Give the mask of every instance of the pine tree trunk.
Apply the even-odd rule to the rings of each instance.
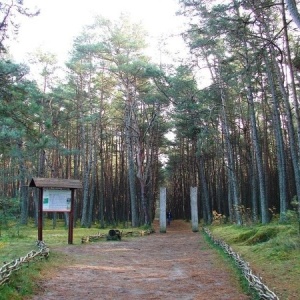
[[[204,163],[203,156],[201,155],[199,155],[199,173],[201,188],[203,199],[203,217],[205,224],[209,225],[210,224],[212,223],[212,214],[211,205],[209,200],[209,196],[207,182],[205,176],[204,167]]]
[[[133,227],[137,227],[138,225],[137,207],[136,202],[136,193],[135,180],[134,161],[133,148],[132,135],[131,114],[131,107],[127,103],[126,108],[125,122],[126,138],[127,155],[128,161],[128,173],[129,189],[130,193],[131,215],[131,222]]]
[[[247,92],[247,97],[249,110],[251,129],[251,136],[255,155],[252,156],[254,160],[256,168],[251,165],[252,171],[251,171],[253,177],[255,168],[258,174],[259,193],[260,199],[259,199],[261,219],[262,224],[265,224],[269,222],[268,204],[268,200],[266,194],[266,190],[265,177],[263,169],[262,148],[260,143],[259,138],[256,119],[255,112],[253,92],[253,87],[251,81],[253,75],[251,71],[250,57],[246,39],[247,37],[246,26],[245,31],[243,35],[243,42],[244,58],[245,69],[247,72],[245,75],[246,88]],[[252,217],[255,221],[257,217],[257,210],[256,191],[254,188],[256,185],[255,178],[251,177],[252,183],[251,185],[253,189],[252,192]],[[239,18],[241,18],[239,6],[236,2],[236,11]]]
[[[219,87],[220,89],[222,105],[221,110],[221,124],[225,140],[226,151],[225,152],[227,163],[229,182],[228,184],[231,185],[233,210],[234,221],[238,225],[242,225],[242,220],[240,212],[240,208],[241,202],[239,192],[236,172],[234,163],[232,146],[230,140],[230,136],[227,118],[226,111],[226,105],[224,92],[221,81]]]
[[[261,221],[263,225],[269,222],[268,201],[266,195],[265,174],[264,176],[263,165],[261,146],[259,140],[256,122],[253,94],[251,85],[248,82],[247,89],[247,93],[249,108],[251,128],[251,134],[254,148],[256,165],[257,170],[258,174],[258,179],[260,199],[259,204],[260,202],[260,207]],[[252,207],[255,207],[256,203],[252,203]]]
[[[105,224],[104,219],[104,160],[103,141],[101,138],[100,155],[100,163],[99,170],[100,174],[99,191],[99,214],[100,228],[104,228]],[[102,133],[100,136],[102,137]]]
[[[89,200],[88,219],[88,227],[90,228],[92,224],[93,220],[94,204],[95,195],[96,185],[96,165],[94,164],[92,164],[92,169],[91,184],[91,188]],[[96,149],[92,149],[94,150],[94,157],[93,161],[97,161]]]
[[[83,164],[84,168],[83,173],[83,198],[81,222],[81,226],[88,227],[88,217],[89,199],[90,177],[90,171],[91,173],[93,154],[92,156],[93,151],[92,146],[92,134],[88,135],[87,134],[85,128],[86,124],[81,124],[81,142],[82,140],[81,146],[82,152],[81,150]]]
[[[294,0],[286,0],[286,3],[291,16],[298,27],[299,29],[300,27],[300,16],[299,12],[297,8],[296,1]]]
[[[89,205],[89,201],[90,193],[89,195],[90,179],[90,173],[92,165],[92,157],[91,153],[90,153],[88,161],[85,164],[84,174],[83,181],[83,204],[81,222],[81,226],[88,227],[89,227],[88,220]],[[89,151],[92,152],[91,148]]]
[[[290,102],[289,98],[282,81],[280,72],[279,67],[275,61],[273,63],[279,84],[281,92],[284,105],[285,113],[285,119],[286,121],[289,140],[289,147],[291,155],[292,164],[293,168],[294,178],[296,188],[297,198],[300,199],[300,170],[298,150],[299,150],[299,146],[296,141],[296,137],[294,125],[291,111]],[[283,211],[281,217],[281,221],[285,221],[285,211]],[[284,205],[283,210],[287,209],[286,205]]]
[[[282,0],[282,16],[284,29],[284,33],[286,45],[287,63],[288,63],[291,81],[292,94],[293,98],[294,109],[294,113],[296,121],[297,135],[297,152],[296,152],[298,155],[297,159],[297,163],[296,165],[300,166],[300,158],[298,152],[299,154],[300,146],[300,114],[299,107],[298,98],[295,81],[295,77],[294,68],[292,62],[290,47],[289,41],[288,28],[285,11],[285,5],[284,0]],[[298,207],[299,217],[300,217],[300,175],[300,168],[295,169],[295,165],[294,168],[294,172],[297,172],[296,183],[296,187],[298,203]],[[300,223],[300,218],[299,220],[299,225]]]
[[[18,139],[17,144],[18,157],[19,167],[19,183],[20,195],[21,207],[20,222],[22,225],[26,225],[28,221],[28,189],[26,185],[26,169],[23,154],[23,141]]]
[[[286,216],[287,204],[287,195],[286,172],[286,166],[284,152],[283,139],[281,129],[281,124],[279,112],[279,105],[277,97],[275,85],[273,75],[270,64],[269,58],[265,54],[264,58],[267,74],[269,87],[271,92],[272,98],[273,120],[273,125],[276,144],[277,159],[278,175],[279,182],[280,212],[280,218],[283,222]]]

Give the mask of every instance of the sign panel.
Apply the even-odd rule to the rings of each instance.
[[[71,208],[71,190],[62,190],[44,189],[43,192],[43,211],[46,212],[70,212]]]

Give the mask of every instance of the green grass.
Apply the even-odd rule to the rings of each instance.
[[[31,295],[36,287],[34,281],[40,277],[40,271],[44,268],[48,268],[48,263],[45,259],[30,263],[25,265],[19,270],[11,275],[10,281],[0,287],[0,300],[10,300],[15,299],[17,300],[22,299],[26,296]]]
[[[50,255],[48,259],[36,259],[35,261],[28,264],[24,264],[21,269],[13,273],[10,280],[0,287],[0,300],[18,300],[32,294],[36,288],[36,283],[39,278],[41,278],[41,270],[53,268],[65,263],[64,258],[60,257],[53,252],[51,252],[51,248],[68,244],[68,229],[64,224],[64,220],[57,220],[56,227],[54,230],[51,220],[45,220],[45,223],[43,227],[43,239],[48,247],[50,248]],[[18,226],[18,224],[10,223],[8,228],[1,228],[0,245],[0,266],[2,266],[4,262],[8,263],[26,255],[32,250],[38,251],[36,244],[38,237],[38,230],[31,221],[27,226]],[[82,228],[78,227],[73,229],[73,244],[81,244],[81,238],[85,236],[94,235],[99,232],[102,233],[107,234],[110,227],[105,229],[99,229],[97,225],[95,225],[91,228]],[[119,227],[117,228],[125,231],[127,230]]]
[[[300,238],[296,224],[280,224],[276,221],[267,225],[255,225],[247,227],[232,225],[225,225],[211,226],[210,229],[215,238],[223,240],[233,248],[233,250],[241,255],[243,259],[250,263],[250,267],[253,269],[254,273],[262,277],[265,284],[278,295],[280,299],[292,299],[296,295],[300,295],[300,287],[299,283],[300,273]]]

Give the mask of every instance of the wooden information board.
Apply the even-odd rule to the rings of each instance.
[[[82,188],[82,184],[79,180],[69,179],[47,178],[32,178],[29,187],[39,188],[40,192],[39,200],[38,205],[38,240],[41,241],[43,240],[43,212],[69,212],[69,222],[68,241],[69,245],[73,243],[74,204],[74,195],[75,189],[79,189]]]
[[[43,211],[46,212],[69,212],[71,209],[71,190],[62,190],[44,189],[43,192]]]

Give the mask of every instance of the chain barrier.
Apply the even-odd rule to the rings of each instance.
[[[33,250],[23,257],[21,257],[9,263],[4,263],[4,264],[0,269],[0,286],[9,280],[9,279],[13,272],[17,271],[18,270],[22,267],[22,265],[26,263],[29,264],[29,262],[38,257],[41,258],[48,258],[50,250],[49,249],[43,241],[37,241],[36,244],[39,249],[40,250],[36,251]]]
[[[249,286],[255,290],[259,295],[260,299],[265,300],[279,300],[279,297],[264,284],[262,282],[262,278],[253,274],[252,270],[250,268],[249,263],[248,263],[241,258],[240,255],[234,252],[231,247],[224,242],[220,240],[214,238],[208,228],[204,228],[205,232],[215,245],[217,245],[223,249],[228,255],[232,257],[235,262],[237,266],[242,272],[244,276],[248,282]]]

